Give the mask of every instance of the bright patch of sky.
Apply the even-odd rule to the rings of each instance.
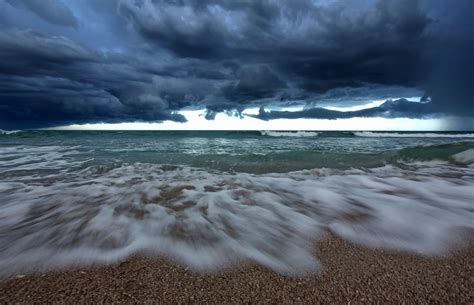
[[[332,120],[320,119],[278,119],[266,121],[246,116],[242,118],[221,113],[217,114],[214,120],[206,120],[204,116],[205,112],[204,110],[179,111],[187,118],[188,122],[183,123],[168,121],[161,123],[135,122],[129,123],[107,124],[95,124],[73,125],[55,128],[57,130],[387,130],[400,131],[404,130],[417,131],[434,131],[442,129],[443,125],[443,121],[439,119],[419,119],[397,118],[393,119],[381,118],[356,118]]]

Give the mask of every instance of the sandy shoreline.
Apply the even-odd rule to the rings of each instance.
[[[200,275],[192,272],[183,267],[161,259],[135,257],[121,263],[104,267],[57,272],[11,279],[0,283],[0,302],[65,302],[69,303],[82,302],[125,302],[148,301],[171,302],[327,302],[398,302],[402,301],[419,302],[474,303],[472,290],[474,283],[474,244],[447,257],[429,258],[403,253],[395,253],[383,250],[371,250],[331,236],[318,244],[317,254],[323,266],[322,274],[298,278],[283,276],[259,266],[249,265],[238,267],[212,275]]]

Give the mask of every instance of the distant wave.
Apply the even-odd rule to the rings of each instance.
[[[261,135],[265,136],[278,137],[316,137],[320,134],[319,132],[299,131],[295,132],[289,131],[260,131]]]
[[[360,137],[383,137],[406,138],[474,138],[474,133],[466,134],[450,134],[444,133],[446,134],[440,133],[407,133],[385,132],[354,132],[353,135]]]
[[[20,130],[1,130],[0,128],[0,135],[7,135],[14,134],[22,131]]]

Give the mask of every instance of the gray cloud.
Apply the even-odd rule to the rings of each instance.
[[[175,114],[170,108],[167,101],[162,100],[154,87],[151,75],[137,72],[136,67],[123,64],[123,58],[112,56],[108,57],[98,53],[90,51],[63,37],[49,37],[30,30],[8,30],[0,32],[0,107],[0,128],[15,128],[22,127],[29,128],[51,126],[75,123],[139,121],[155,121],[172,120],[185,122],[184,116]],[[169,85],[168,90],[172,89]]]
[[[206,118],[213,119],[218,112],[241,113],[245,108],[262,106],[275,111],[262,113],[258,118],[269,119],[277,117],[337,117],[349,115],[323,111],[321,107],[330,105],[349,106],[365,104],[375,100],[426,95],[431,98],[432,104],[407,104],[409,108],[405,109],[402,102],[392,109],[393,102],[371,111],[351,113],[355,116],[424,117],[436,113],[473,115],[473,12],[470,0],[456,0],[452,5],[440,0],[319,0],[254,1],[178,0],[150,0],[58,1],[8,0],[8,4],[0,4],[0,13],[8,16],[0,31],[0,122],[0,128],[26,128],[88,122],[99,122],[185,120],[174,113],[185,107],[207,109]],[[304,111],[292,114],[276,110],[290,105],[304,107]],[[51,23],[39,27],[25,8]],[[45,13],[50,11],[65,19],[55,19]],[[82,26],[74,28],[63,26],[76,24]]]
[[[433,111],[433,105],[430,103],[425,103],[411,102],[405,99],[399,99],[397,100],[389,100],[379,106],[356,111],[338,111],[321,108],[311,108],[300,111],[267,111],[262,107],[261,107],[258,115],[248,115],[248,116],[264,120],[281,119],[297,119],[301,118],[324,119],[343,119],[359,117],[364,118],[372,117],[395,118],[414,118],[439,116],[441,114]]]
[[[436,21],[430,29],[430,35],[436,37],[426,51],[425,56],[429,66],[429,73],[424,80],[423,84],[427,94],[431,96],[434,103],[439,111],[460,115],[474,116],[474,2],[469,0],[458,0],[450,2],[449,7],[443,0],[433,0],[433,17]]]
[[[265,65],[261,66],[251,65],[253,66],[245,66],[240,69],[238,75],[238,80],[235,82],[223,88],[224,94],[229,100],[241,103],[248,103],[262,98],[275,96],[276,93],[287,87],[286,83],[281,80],[278,76]]]
[[[23,8],[29,10],[44,20],[52,23],[57,25],[77,27],[78,25],[78,21],[76,17],[68,7],[60,0],[7,0],[7,2],[14,6],[18,8]]]
[[[29,29],[21,30],[13,29],[11,30],[4,30],[0,31],[0,60],[3,66],[9,65],[13,67],[17,66],[20,69],[25,69],[25,61],[29,64],[55,63],[61,63],[65,62],[93,60],[95,55],[66,37],[48,36]]]

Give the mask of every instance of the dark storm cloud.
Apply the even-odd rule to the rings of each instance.
[[[139,121],[157,121],[170,120],[185,122],[184,116],[168,111],[159,98],[151,95],[140,95],[132,105],[128,105],[109,93],[89,85],[64,79],[48,77],[32,78],[13,77],[8,79],[0,78],[0,85],[4,89],[0,95],[0,117],[1,127],[6,129],[46,127],[78,123],[104,122],[113,123]],[[18,81],[22,86],[17,86]]]
[[[144,37],[151,42],[170,50],[179,56],[213,59],[226,58],[237,58],[241,61],[271,63],[274,69],[281,70],[305,90],[321,92],[340,86],[358,86],[363,82],[416,85],[418,72],[416,68],[420,53],[425,43],[422,34],[431,21],[420,8],[417,0],[379,1],[367,9],[359,9],[356,4],[361,1],[332,2],[326,5],[315,5],[310,1],[289,1],[141,1],[138,6],[135,1],[120,1],[120,12],[130,20]]]
[[[29,10],[41,18],[45,20],[54,24],[65,26],[70,26],[75,27],[78,25],[78,21],[76,17],[66,5],[66,4],[59,0],[5,0],[10,4],[18,8],[25,9]]]
[[[417,118],[439,115],[440,114],[433,111],[432,103],[425,103],[411,102],[404,99],[393,100],[395,101],[390,100],[377,107],[374,107],[356,111],[338,111],[321,108],[311,108],[300,111],[267,111],[262,107],[260,110],[258,115],[248,115],[248,116],[264,120],[281,119],[296,119],[300,118],[325,119],[345,119],[358,117],[365,118],[372,117],[395,118]]]
[[[434,7],[434,17],[437,21],[430,30],[430,33],[437,37],[433,41],[431,47],[426,53],[427,60],[430,65],[430,73],[426,78],[424,83],[427,95],[431,96],[434,103],[440,111],[456,114],[474,116],[474,1],[468,0],[462,0],[450,1],[448,6],[444,1],[436,0],[431,3]]]
[[[223,90],[225,96],[230,100],[242,103],[260,99],[262,98],[275,96],[280,90],[287,87],[285,83],[273,72],[266,66],[245,66],[239,72],[238,77],[238,81],[234,84],[227,86]]]
[[[262,112],[259,118],[296,117],[334,118],[343,116],[424,117],[437,113],[473,115],[473,3],[469,0],[456,0],[449,2],[438,0],[323,0],[241,1],[194,0],[139,0],[69,1],[9,0],[0,7],[0,128],[25,128],[77,123],[139,121],[186,120],[175,112],[185,107],[207,109],[206,118],[212,120],[219,111],[240,115],[245,108],[258,107],[277,109],[282,107],[303,106],[306,110],[292,114],[280,111]],[[327,105],[349,106],[366,104],[374,100],[420,96],[424,94],[432,100],[430,104],[397,103],[393,102],[369,111],[337,113],[320,109]],[[31,12],[49,23],[38,24]]]
[[[472,115],[473,86],[473,11],[473,2],[469,0],[457,0],[452,2],[399,0],[377,1],[160,1],[130,1],[122,0],[119,7],[120,12],[130,20],[145,39],[169,50],[182,57],[192,57],[213,60],[224,59],[237,59],[242,63],[266,63],[271,70],[285,76],[283,80],[299,90],[274,95],[275,99],[307,99],[341,87],[358,88],[373,84],[392,85],[421,88],[433,96],[434,103],[441,111],[457,113],[467,110]],[[231,95],[227,90],[224,94],[230,98],[243,97],[252,102],[262,97],[262,91],[254,90],[254,94],[246,95],[247,87],[240,92],[234,85]],[[264,93],[267,86],[263,83],[262,88]]]
[[[6,30],[0,32],[0,89],[0,127],[9,129],[45,127],[75,123],[173,120],[182,122],[187,121],[183,116],[172,112],[165,101],[153,92],[151,76],[137,72],[135,67],[122,64],[123,58],[111,57],[89,51],[64,37],[49,37],[30,30]],[[168,85],[168,90],[173,89]]]
[[[43,67],[45,73],[57,73],[53,68],[47,65],[60,64],[65,64],[84,61],[99,60],[93,53],[88,51],[71,40],[64,37],[55,37],[47,36],[29,29],[25,30],[20,30],[15,29],[11,30],[0,30],[0,68],[3,73],[8,72],[14,74],[25,74],[33,72],[32,70]]]

